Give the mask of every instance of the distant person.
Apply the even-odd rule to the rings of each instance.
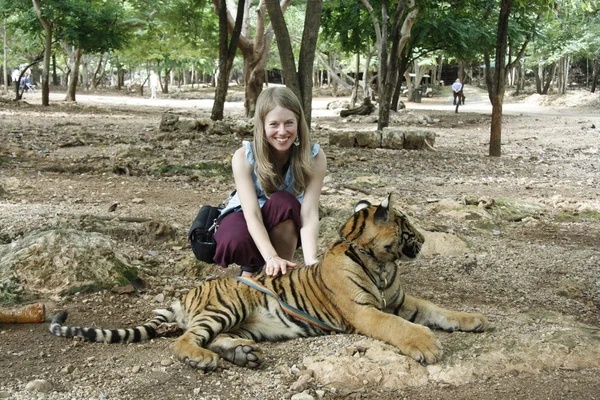
[[[153,70],[150,74],[149,79],[151,91],[151,99],[155,99],[158,97],[156,97],[158,86],[158,77]]]
[[[463,86],[460,79],[456,79],[456,80],[452,85],[451,87],[453,91],[453,105],[456,105],[458,99],[458,104],[460,104],[462,100],[462,96]]]
[[[18,68],[14,69],[11,75],[12,82],[18,82],[19,80],[20,72]]]

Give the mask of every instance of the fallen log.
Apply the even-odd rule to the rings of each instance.
[[[352,115],[369,115],[373,113],[375,108],[371,101],[369,97],[365,97],[361,106],[346,110],[342,110],[339,115],[343,118]]]
[[[5,309],[0,309],[0,323],[9,323],[13,324],[18,323],[18,324],[25,323],[41,323],[45,321],[45,305],[42,303],[36,303],[23,307],[9,310]]]

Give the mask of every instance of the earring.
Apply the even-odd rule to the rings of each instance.
[[[300,141],[298,136],[297,136],[294,142],[295,147],[296,146],[299,146],[300,145]]]

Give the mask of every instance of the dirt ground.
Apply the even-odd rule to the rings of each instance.
[[[313,116],[313,139],[322,145],[328,160],[328,175],[322,197],[321,251],[336,236],[335,229],[348,217],[355,202],[365,198],[377,203],[392,191],[400,207],[424,230],[454,234],[469,245],[469,254],[430,255],[406,266],[403,278],[408,291],[448,308],[481,311],[496,327],[509,323],[510,315],[540,309],[570,317],[597,330],[600,326],[600,97],[578,91],[561,98],[533,96],[505,98],[501,158],[487,157],[491,109],[483,91],[466,87],[467,103],[456,114],[448,92],[419,103],[407,103],[408,111],[435,119],[429,128],[436,132],[435,151],[340,148],[328,144],[328,128],[351,129],[375,124],[339,118],[339,111],[326,109],[332,98],[316,97]],[[99,219],[119,250],[139,271],[145,287],[141,293],[116,293],[110,290],[59,296],[55,293],[40,293],[51,310],[68,309],[71,323],[84,326],[130,327],[148,318],[152,309],[164,307],[187,289],[208,278],[238,275],[238,268],[223,269],[194,262],[187,240],[187,231],[200,206],[222,202],[233,187],[229,159],[242,140],[238,135],[208,136],[197,133],[160,132],[161,115],[168,110],[187,116],[209,117],[213,89],[166,94],[154,101],[136,96],[111,93],[79,94],[77,104],[65,104],[61,93],[53,94],[51,107],[41,108],[38,94],[26,94],[24,102],[0,101],[0,245],[8,245],[33,229],[69,226],[95,231]],[[248,370],[225,364],[215,372],[204,375],[172,359],[167,337],[136,345],[89,344],[53,337],[45,324],[11,325],[0,325],[0,398],[35,399],[288,399],[300,391],[324,399],[476,399],[492,396],[498,399],[600,398],[600,372],[597,368],[549,369],[483,377],[464,384],[438,383],[392,390],[370,385],[358,390],[331,390],[313,381],[298,391],[291,388],[301,373],[303,356],[325,353],[336,354],[362,338],[357,336],[339,335],[263,345],[267,360],[259,371]],[[53,388],[43,395],[25,390],[26,384],[36,379],[48,380]],[[242,117],[242,102],[227,102],[227,116]],[[440,342],[451,347],[455,337],[439,332]],[[125,222],[129,218],[146,218],[152,223]],[[444,357],[452,359],[452,349]]]

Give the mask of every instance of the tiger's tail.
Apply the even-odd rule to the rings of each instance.
[[[75,327],[64,325],[68,316],[68,311],[62,311],[53,317],[49,329],[55,336],[70,338],[78,337],[91,342],[120,343],[131,343],[147,341],[157,336],[157,329],[161,324],[173,322],[176,320],[175,312],[172,308],[166,309],[153,310],[156,316],[142,325],[133,328],[121,329],[109,329],[82,327]]]

